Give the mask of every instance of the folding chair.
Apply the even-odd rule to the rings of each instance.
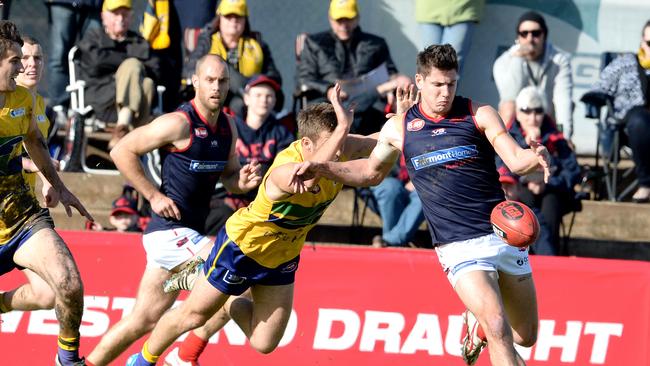
[[[633,171],[633,167],[627,169],[621,174],[619,173],[621,157],[631,158],[632,151],[625,144],[625,121],[617,118],[613,115],[613,98],[603,92],[591,91],[584,94],[581,99],[586,108],[585,118],[594,119],[597,127],[596,155],[595,165],[597,170],[600,169],[598,157],[602,157],[602,174],[595,176],[596,182],[604,181],[605,187],[605,198],[611,201],[620,201],[632,192],[638,185],[638,180],[634,179],[622,187],[620,185],[629,180]],[[606,52],[601,55],[601,71],[620,53]],[[597,199],[601,199],[599,186],[597,190]],[[601,113],[602,107],[606,107],[605,113]]]

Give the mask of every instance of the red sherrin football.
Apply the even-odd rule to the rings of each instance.
[[[502,202],[495,206],[491,213],[491,221],[494,232],[498,236],[508,244],[517,247],[525,247],[531,245],[537,240],[540,229],[539,223],[535,214],[529,207],[520,202],[507,200]]]

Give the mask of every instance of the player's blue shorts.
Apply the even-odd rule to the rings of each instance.
[[[14,263],[13,257],[17,250],[34,234],[41,229],[46,228],[54,229],[54,223],[47,209],[41,209],[25,224],[21,230],[6,243],[0,247],[0,275],[10,272],[15,268],[23,271],[24,268]]]
[[[280,265],[276,268],[268,268],[261,265],[251,258],[246,256],[240,249],[227,235],[224,227],[219,231],[211,252],[204,266],[204,272],[209,283],[221,292],[231,295],[240,295],[251,286],[257,284],[267,286],[289,285],[295,281],[295,273],[298,267],[300,255]]]

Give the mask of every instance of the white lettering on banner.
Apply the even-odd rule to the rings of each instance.
[[[590,362],[596,364],[604,364],[609,343],[610,336],[616,336],[621,337],[623,332],[623,324],[617,323],[604,323],[586,322],[585,327],[584,334],[591,334],[595,335],[591,353]]]
[[[314,337],[313,348],[317,350],[344,350],[350,348],[355,344],[360,328],[360,319],[355,311],[344,309],[335,309],[319,308],[317,324]],[[332,336],[332,326],[334,322],[343,323],[343,334],[336,338]]]
[[[405,354],[415,354],[416,351],[426,351],[430,355],[444,355],[442,345],[443,343],[439,320],[438,316],[434,314],[418,314],[416,322],[404,343],[401,349],[400,353]],[[454,349],[459,349],[457,342],[456,342]]]
[[[25,312],[19,311],[12,311],[12,312],[0,314],[0,333],[15,333],[20,322]]]
[[[392,312],[366,311],[364,324],[359,347],[359,350],[363,352],[370,352],[374,351],[376,341],[384,341],[384,352],[389,354],[394,353],[399,353],[401,340],[400,334],[404,328],[405,320],[403,314]]]
[[[377,342],[384,342],[383,352],[389,354],[414,354],[421,351],[433,356],[460,356],[459,340],[462,329],[462,318],[458,315],[448,315],[448,331],[444,334],[437,314],[417,314],[416,321],[410,330],[405,327],[406,317],[400,312],[365,311],[363,317],[353,310],[347,309],[319,308],[313,340],[313,350],[330,350],[343,351],[353,348],[359,339],[358,350],[362,352],[377,352],[376,347]],[[623,324],[599,322],[566,321],[564,334],[556,334],[556,320],[540,320],[537,344],[531,348],[516,347],[523,360],[550,361],[551,349],[558,349],[560,361],[564,363],[576,363],[579,347],[590,349],[590,364],[605,364],[611,338],[623,336]],[[136,299],[131,298],[98,296],[86,296],[84,316],[80,332],[83,337],[98,337],[104,334],[110,326],[112,311],[119,310],[121,317],[131,314]],[[25,317],[23,312],[18,311],[2,314],[0,321],[0,333],[16,333],[25,318],[26,323],[26,334],[57,335],[59,327],[53,310],[31,311]],[[247,342],[244,334],[234,322],[230,321],[222,330],[210,339],[210,343],[218,343],[219,334],[223,332],[228,346],[245,346]],[[298,316],[293,308],[288,324],[279,346],[286,346],[293,341],[298,330]]]
[[[621,337],[623,332],[623,324],[615,323],[586,322],[584,328],[584,333],[582,327],[583,322],[579,321],[567,321],[565,335],[554,335],[555,321],[551,320],[540,320],[538,338],[535,348],[535,360],[545,361],[549,360],[550,348],[560,348],[562,351],[560,360],[563,362],[576,362],[576,357],[582,334],[587,335],[594,334],[594,340],[591,349],[590,363],[595,364],[604,364],[606,357],[609,344],[609,340],[611,336]]]

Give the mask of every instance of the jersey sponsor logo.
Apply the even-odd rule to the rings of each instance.
[[[13,119],[14,118],[20,117],[25,115],[25,108],[23,107],[19,108],[10,110],[10,115]]]
[[[211,147],[218,147],[219,145],[218,146],[218,141],[216,140],[212,140],[211,143]]]
[[[230,270],[227,270],[225,274],[224,273],[223,281],[229,284],[243,284],[246,279],[246,277],[239,276],[235,274],[230,272]]]
[[[444,128],[439,128],[432,130],[431,135],[432,136],[438,136],[446,134],[446,129]]]
[[[469,145],[465,146],[459,146],[447,149],[440,150],[427,153],[413,157],[410,159],[415,169],[418,170],[432,166],[458,161],[477,156],[478,152],[476,145]]]
[[[407,122],[407,130],[412,132],[421,130],[424,126],[425,124],[424,120],[417,118]]]
[[[222,172],[227,164],[227,161],[206,161],[192,160],[189,165],[189,170],[195,172]]]
[[[46,116],[41,114],[36,116],[36,119],[38,123],[42,123],[46,122]]]
[[[200,138],[204,138],[207,137],[208,133],[207,129],[203,127],[199,127],[194,129],[195,135]]]

